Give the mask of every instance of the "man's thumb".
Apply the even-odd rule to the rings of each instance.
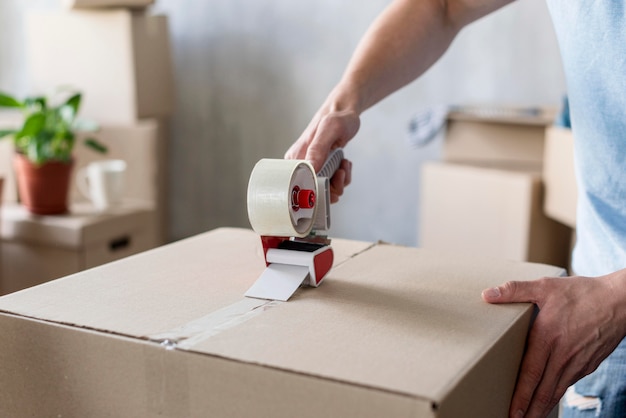
[[[533,282],[515,281],[510,281],[502,285],[484,290],[482,293],[483,300],[489,303],[502,303],[525,302],[535,302],[535,298],[533,296]]]

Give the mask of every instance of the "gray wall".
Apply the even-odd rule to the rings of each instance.
[[[171,238],[177,239],[220,226],[248,226],[245,197],[248,176],[256,161],[264,157],[280,157],[302,130],[341,74],[360,37],[374,18],[389,2],[381,0],[210,0],[158,0],[154,10],[169,14],[177,88],[177,111],[173,119],[169,163]],[[332,211],[333,236],[372,241],[378,239],[409,245],[416,245],[420,162],[438,157],[440,140],[424,149],[414,149],[407,143],[407,123],[417,109],[435,104],[495,103],[532,105],[543,104],[557,105],[565,89],[559,55],[549,17],[543,0],[521,0],[463,30],[443,59],[421,79],[363,114],[361,131],[345,151],[354,164],[353,183]],[[27,68],[22,51],[21,17],[26,11],[35,8],[58,8],[58,0],[0,0],[0,88],[22,93],[28,90]]]

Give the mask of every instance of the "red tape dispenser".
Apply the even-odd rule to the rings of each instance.
[[[287,301],[301,285],[319,286],[333,265],[333,252],[326,234],[330,226],[330,179],[340,165],[343,158],[343,151],[337,148],[331,154],[320,171],[316,174],[311,164],[302,160],[262,159],[255,165],[249,181],[247,196],[248,215],[252,228],[260,235],[267,268],[244,295],[248,297],[273,300]]]

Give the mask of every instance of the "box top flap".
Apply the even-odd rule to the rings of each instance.
[[[0,311],[164,343],[167,347],[183,349],[412,396],[439,402],[458,380],[459,372],[479,360],[503,332],[532,308],[527,304],[490,306],[480,299],[481,289],[510,280],[523,280],[562,273],[561,269],[544,265],[491,260],[453,258],[427,250],[334,239],[335,266],[321,287],[300,289],[290,302],[272,302],[243,298],[244,293],[265,267],[259,239],[252,231],[226,228],[217,230],[0,298]]]
[[[555,109],[551,108],[529,107],[486,106],[461,106],[449,112],[447,117],[448,121],[461,121],[481,123],[513,124],[518,125],[539,126],[546,126],[553,123],[557,113]]]

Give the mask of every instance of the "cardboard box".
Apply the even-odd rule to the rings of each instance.
[[[432,162],[424,165],[422,173],[419,228],[419,240],[421,247],[514,260],[539,262],[566,267],[568,263],[571,230],[565,226],[546,217],[543,211],[543,191],[540,167],[535,165],[480,166]]]
[[[551,127],[547,131],[543,172],[543,180],[545,184],[546,196],[544,203],[544,209],[547,216],[573,228],[576,228],[576,210],[578,194],[574,162],[574,138],[571,129]]]
[[[71,214],[59,216],[36,216],[29,213],[20,205],[7,203],[3,205],[0,215],[1,223],[0,232],[2,239],[0,245],[2,260],[1,271],[0,294],[5,294],[39,284],[70,274],[116,260],[153,248],[158,245],[154,228],[154,210],[143,205],[128,203],[104,213],[96,213],[90,205],[73,205]]]
[[[478,110],[471,112],[451,112],[448,116],[445,140],[443,146],[443,158],[448,161],[455,162],[472,162],[481,163],[499,161],[507,161],[529,163],[541,163],[543,159],[545,129],[554,119],[554,111],[545,109],[535,115],[520,113],[516,113],[514,109],[503,108],[499,111]]]
[[[71,9],[92,8],[101,8],[124,7],[136,9],[139,8],[144,8],[154,4],[154,0],[63,0],[63,5],[67,8]]]
[[[86,202],[87,198],[78,190],[76,178],[80,170],[91,162],[104,159],[124,159],[127,163],[126,180],[124,198],[152,204],[156,212],[155,219],[159,233],[159,241],[165,244],[167,235],[168,178],[167,163],[167,155],[168,123],[154,119],[145,119],[133,125],[112,125],[102,126],[98,132],[92,133],[81,133],[78,137],[74,151],[74,155],[76,164],[73,176],[73,182],[70,192],[70,198],[72,202]],[[81,144],[86,137],[93,137],[108,147],[108,152],[104,154],[99,154]]]
[[[530,304],[490,305],[480,300],[481,289],[508,281],[563,274],[561,269],[543,265],[477,258],[455,257],[426,250],[334,239],[335,266],[320,288],[301,288],[290,302],[272,302],[242,297],[265,267],[259,238],[250,230],[219,229],[135,256],[0,298],[0,365],[0,415],[16,417],[39,415],[88,416],[332,417],[506,417],[533,309]]]
[[[167,20],[166,16],[160,16],[136,13],[126,9],[29,14],[27,21],[28,38],[27,55],[29,59],[33,88],[45,92],[52,91],[60,86],[72,86],[84,94],[80,115],[102,124],[132,124],[141,118],[154,117],[166,117],[172,114],[174,98],[173,77]]]

